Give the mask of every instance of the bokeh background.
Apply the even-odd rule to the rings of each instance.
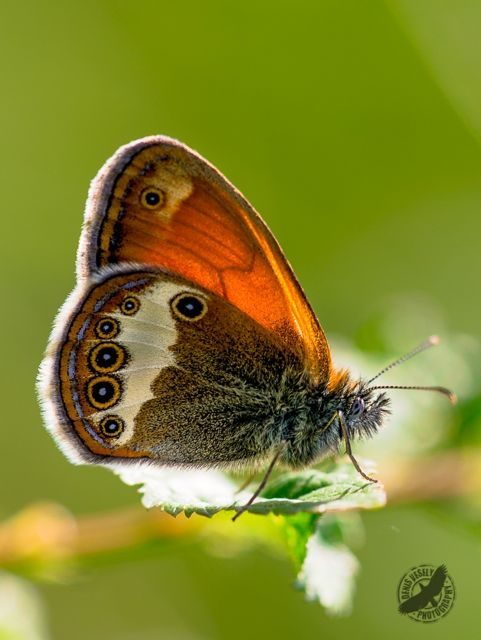
[[[138,504],[138,495],[106,470],[69,465],[42,427],[33,384],[55,312],[74,285],[74,260],[88,184],[102,163],[120,145],[147,134],[164,133],[188,143],[220,168],[256,206],[280,240],[328,335],[346,336],[365,349],[376,349],[376,319],[393,300],[424,300],[423,304],[397,304],[420,334],[443,332],[481,338],[479,281],[481,262],[481,2],[477,0],[358,0],[203,2],[85,0],[81,3],[2,0],[0,14],[2,235],[1,250],[2,314],[0,518],[5,519],[38,500],[58,503],[74,514],[100,513]],[[293,571],[287,559],[255,547],[233,557],[208,554],[195,537],[157,545],[129,558],[74,572],[58,584],[42,580],[35,584],[50,638],[222,640],[241,638],[406,638],[476,638],[481,553],[478,535],[450,510],[408,503],[364,515],[365,543],[358,553],[362,567],[353,613],[348,618],[331,618],[292,588]],[[448,617],[434,625],[419,625],[398,615],[395,593],[399,579],[410,566],[445,561],[458,589],[457,603]],[[413,345],[400,339],[399,353]],[[434,366],[431,382],[440,383]]]

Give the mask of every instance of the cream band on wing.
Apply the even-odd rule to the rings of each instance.
[[[124,446],[131,440],[135,429],[135,418],[142,404],[154,397],[151,386],[161,369],[175,364],[174,353],[169,349],[177,341],[177,332],[169,301],[181,292],[185,292],[186,288],[172,283],[158,282],[141,295],[137,295],[140,304],[135,316],[124,315],[120,312],[112,314],[112,318],[119,322],[121,329],[117,339],[119,344],[126,349],[129,357],[127,366],[119,373],[123,383],[122,397],[112,408],[105,411],[100,411],[89,417],[97,426],[111,414],[120,417],[125,425],[115,441],[115,446]]]

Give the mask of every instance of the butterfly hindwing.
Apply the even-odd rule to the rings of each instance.
[[[118,267],[101,270],[90,284],[82,284],[68,302],[58,321],[59,329],[54,337],[44,364],[42,389],[51,427],[65,452],[77,462],[96,462],[115,459],[147,458],[158,463],[203,466],[245,464],[261,458],[271,450],[270,432],[267,426],[275,408],[276,397],[288,370],[294,377],[303,375],[303,364],[295,351],[289,351],[276,336],[220,296],[165,272]]]

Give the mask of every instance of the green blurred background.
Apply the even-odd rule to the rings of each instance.
[[[220,168],[262,213],[282,244],[328,335],[353,336],[391,295],[422,295],[439,307],[449,330],[481,337],[479,281],[481,262],[481,2],[477,0],[394,0],[193,2],[87,0],[81,3],[3,0],[0,9],[2,231],[1,240],[3,307],[0,322],[3,337],[0,518],[6,518],[38,499],[58,502],[77,515],[138,504],[137,494],[106,470],[69,465],[43,430],[33,384],[54,314],[74,284],[74,260],[88,184],[103,162],[122,144],[147,134],[164,133],[188,143]],[[453,518],[432,518],[426,508],[405,506],[365,515],[366,543],[359,553],[362,571],[352,617],[331,619],[292,588],[293,572],[289,562],[257,549],[229,558],[209,556],[195,540],[171,543],[141,557],[83,574],[64,585],[39,584],[53,638],[214,640],[244,638],[405,638],[477,637],[480,552],[478,539],[464,531]],[[456,605],[447,618],[434,625],[419,625],[398,615],[395,593],[399,579],[410,566],[427,562],[446,563],[459,591]]]

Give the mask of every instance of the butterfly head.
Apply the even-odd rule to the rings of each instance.
[[[389,411],[390,400],[385,393],[370,389],[366,382],[360,381],[355,385],[354,390],[341,397],[340,405],[340,409],[343,413],[345,421],[351,436],[358,437],[369,436],[373,435],[382,424]]]
[[[326,418],[320,428],[319,436],[323,441],[324,446],[331,449],[338,447],[340,441],[344,441],[347,453],[356,468],[365,479],[372,480],[360,468],[351,451],[350,440],[354,438],[371,437],[382,424],[389,411],[390,400],[383,391],[387,389],[403,389],[433,391],[447,397],[454,404],[457,397],[449,390],[443,387],[433,386],[373,385],[373,382],[386,372],[410,359],[419,353],[439,343],[438,337],[432,336],[419,345],[413,350],[394,361],[369,380],[353,382],[346,371],[336,373],[330,383],[322,400],[322,416]]]
[[[362,380],[353,383],[347,372],[341,372],[335,384],[328,393],[325,399],[323,415],[327,416],[327,420],[321,427],[321,432],[330,432],[336,437],[342,437],[341,420],[343,420],[350,437],[371,437],[382,424],[389,411],[390,400],[385,393],[370,388],[367,382]]]

